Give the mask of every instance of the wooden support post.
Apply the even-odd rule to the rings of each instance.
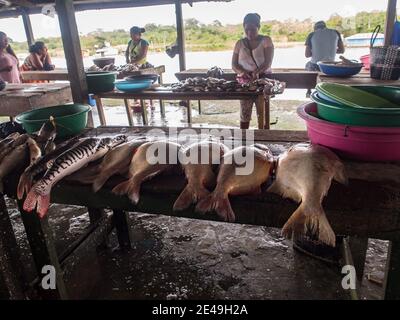
[[[74,6],[72,0],[56,0],[56,9],[58,16],[62,38],[65,56],[71,88],[74,103],[88,103],[88,90],[82,56],[80,41],[76,22]]]
[[[100,121],[101,126],[105,126],[106,125],[106,121],[104,112],[104,108],[103,107],[101,98],[100,98],[96,96],[95,101],[96,99],[96,104]]]
[[[368,245],[368,238],[349,237],[349,244],[352,256],[355,269],[356,269],[357,279],[361,282],[363,278],[364,270],[365,263]]]
[[[187,108],[187,116],[188,124],[191,124],[192,122],[192,111],[191,102],[189,99],[187,102],[186,100]]]
[[[185,42],[184,27],[182,9],[182,4],[180,0],[176,0],[175,3],[176,16],[177,36],[177,42],[179,53],[179,61],[180,71],[182,71],[186,70],[186,63],[185,46]]]
[[[147,111],[146,106],[144,102],[144,100],[140,100],[142,116],[143,121],[143,125],[148,125]]]
[[[397,13],[397,0],[388,0],[388,4],[386,16],[385,27],[385,33],[384,42],[385,46],[387,46],[391,45],[392,36],[393,34],[394,24],[396,19]]]
[[[28,44],[28,46],[31,46],[35,42],[33,34],[33,31],[29,14],[24,10],[22,12],[22,16],[25,32]]]
[[[388,255],[386,266],[386,270],[384,283],[385,293],[385,299],[390,300],[400,300],[400,241],[396,240],[397,241],[391,241],[389,246]]]
[[[23,268],[21,263],[19,251],[13,230],[4,198],[2,194],[0,194],[0,270],[0,296],[8,295],[8,299],[19,299],[17,300],[25,299],[23,292],[27,282],[25,277]]]
[[[266,126],[266,116],[265,112],[266,106],[266,100],[265,100],[263,95],[259,95],[256,99],[255,102],[257,114],[258,125],[258,129],[264,129]]]
[[[49,226],[47,217],[40,219],[35,212],[29,213],[23,210],[23,201],[17,200],[18,206],[28,239],[36,269],[39,279],[41,279],[45,276],[42,272],[42,268],[47,265],[54,267],[56,275],[56,289],[39,290],[45,299],[68,299],[67,292],[63,278],[63,272],[61,268],[55,246],[51,228]]]
[[[128,221],[128,217],[126,212],[121,210],[113,210],[113,217],[115,225],[117,232],[118,241],[121,249],[127,249],[131,248],[130,229]]]
[[[160,109],[161,117],[165,117],[165,106],[163,100],[160,99],[159,101],[160,105]],[[163,83],[163,78],[162,73],[160,73],[159,78],[158,80],[160,85],[164,84]]]
[[[95,224],[96,222],[104,216],[104,210],[101,209],[88,207],[88,211],[90,222],[91,224]]]
[[[201,100],[198,100],[198,112],[200,116],[202,113],[201,104]]]
[[[133,119],[132,112],[131,108],[129,104],[129,99],[124,99],[124,102],[127,115],[129,126],[133,126],[134,124]]]

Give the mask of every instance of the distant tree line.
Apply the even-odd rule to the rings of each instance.
[[[185,20],[185,26],[186,46],[188,50],[197,51],[210,51],[217,50],[232,49],[235,42],[243,36],[243,29],[241,24],[231,25],[223,25],[220,21],[216,20],[209,24],[204,24],[194,18]],[[385,16],[385,11],[374,11],[372,12],[361,12],[353,17],[343,17],[337,14],[332,15],[326,22],[328,27],[336,29],[346,37],[358,33],[365,33],[372,32],[376,25],[384,26]],[[291,19],[283,21],[273,20],[263,21],[260,33],[271,36],[274,42],[304,42],[309,32],[313,30],[313,20],[307,19],[302,21],[295,19]],[[125,30],[104,31],[99,29],[81,37],[81,44],[82,50],[91,55],[95,53],[96,49],[102,47],[105,42],[110,42],[113,47],[116,47],[123,51],[129,39],[129,32]],[[145,25],[146,33],[142,36],[149,41],[151,45],[150,50],[155,51],[164,51],[165,47],[175,42],[176,38],[176,27],[173,25],[159,25],[153,23]],[[63,50],[62,42],[60,37],[36,39],[45,42],[53,55],[62,54]],[[13,42],[13,46],[16,52],[27,52],[27,46],[26,42]]]

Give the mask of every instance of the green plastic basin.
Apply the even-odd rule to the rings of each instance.
[[[318,112],[320,117],[328,121],[341,124],[358,126],[381,127],[400,127],[400,108],[383,109],[375,108],[359,108],[351,107],[327,101],[320,98],[317,92],[314,92],[311,97],[313,101],[317,104]]]
[[[116,78],[116,73],[114,72],[87,72],[86,75],[87,82],[88,88],[89,93],[97,93],[113,91],[114,89],[114,85]]]
[[[20,123],[28,133],[32,133],[36,132],[41,128],[42,124],[52,116],[55,120],[57,131],[57,138],[61,138],[75,135],[81,132],[86,127],[88,118],[88,113],[91,109],[91,106],[80,104],[67,104],[65,105],[61,105],[37,109],[22,113],[16,117],[16,121]]]

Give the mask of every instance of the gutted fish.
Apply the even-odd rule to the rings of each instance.
[[[282,230],[283,235],[290,238],[294,234],[304,234],[308,231],[318,236],[319,240],[331,246],[335,246],[336,237],[328,221],[322,206],[322,202],[330,187],[332,179],[344,184],[348,183],[347,182],[344,165],[334,153],[325,147],[314,145],[299,144],[291,148],[279,158],[276,179],[268,190],[293,200],[301,204],[291,216],[284,226]]]
[[[267,181],[273,168],[274,161],[271,152],[265,145],[255,144],[256,145],[238,147],[230,151],[223,156],[217,179],[217,185],[214,191],[208,196],[199,202],[196,207],[196,211],[202,213],[210,212],[214,210],[223,220],[231,222],[235,221],[235,215],[231,207],[229,200],[229,195],[240,195],[257,193],[261,193],[261,185]]]
[[[216,175],[214,172],[216,165],[219,165],[222,157],[229,149],[224,144],[214,141],[200,141],[202,142],[192,144],[179,152],[179,159],[185,173],[187,184],[175,203],[173,209],[177,211],[187,209],[193,202],[194,204],[203,199],[210,194],[209,188],[215,188],[216,180]]]
[[[142,182],[162,172],[172,169],[178,165],[178,152],[181,145],[168,141],[157,141],[155,142],[148,142],[140,146],[134,154],[129,169],[129,180],[123,182],[114,187],[112,191],[114,194],[121,195],[127,195],[134,204],[138,203],[140,196],[140,189]]]
[[[29,152],[27,143],[24,143],[14,148],[1,162],[0,165],[0,193],[3,193],[4,189],[3,182],[3,178],[10,174],[14,170],[28,161]]]
[[[71,149],[65,152],[55,159],[51,166],[40,180],[35,183],[29,192],[24,202],[24,210],[29,212],[35,209],[36,205],[39,217],[43,217],[47,213],[50,201],[50,193],[53,186],[54,185],[63,178],[85,166],[90,162],[98,160],[106,154],[109,150],[109,149],[126,141],[126,136],[121,135],[114,138],[105,138],[101,139],[97,138],[89,138],[78,144]]]
[[[149,141],[145,138],[139,138],[118,146],[106,154],[101,163],[98,167],[98,173],[94,176],[93,183],[93,191],[96,192],[102,188],[102,187],[110,177],[116,174],[125,175],[128,173],[130,163],[134,154],[140,146]]]
[[[29,151],[30,161],[30,165],[34,164],[40,158],[42,154],[41,150],[37,143],[34,139],[30,138],[28,138],[27,141],[27,143]]]

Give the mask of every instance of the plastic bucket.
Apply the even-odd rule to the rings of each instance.
[[[360,56],[360,61],[363,63],[365,71],[366,70],[370,70],[370,54],[366,54],[368,55],[365,55],[361,57]]]

